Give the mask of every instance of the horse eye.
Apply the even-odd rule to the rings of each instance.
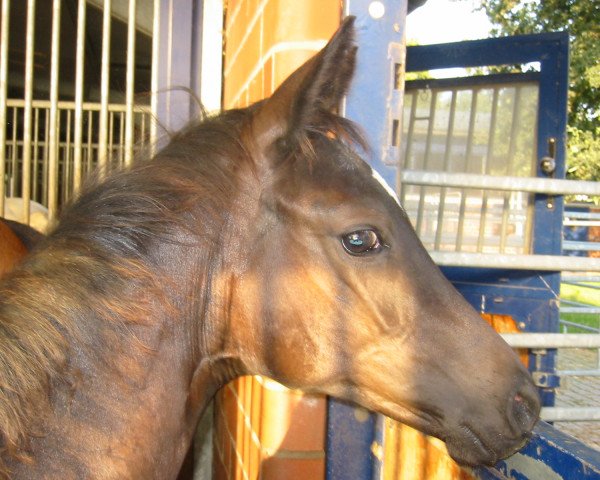
[[[384,245],[379,235],[376,231],[369,229],[365,229],[363,230],[359,230],[343,235],[341,239],[342,244],[347,253],[354,255],[361,255],[369,253],[374,253],[380,251]]]

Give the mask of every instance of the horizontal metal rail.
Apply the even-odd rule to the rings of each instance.
[[[600,286],[591,284],[585,283],[581,281],[575,281],[570,279],[574,277],[563,277],[562,282],[563,283],[576,286],[582,287],[587,289],[600,290]],[[598,278],[597,282],[600,281]]]
[[[558,370],[557,373],[560,376],[572,376],[593,377],[600,376],[600,369],[597,369],[593,370]]]
[[[568,274],[562,276],[562,283],[568,283],[579,282],[588,289],[592,286],[587,283],[600,283],[600,276],[596,275],[574,275]]]
[[[572,220],[566,219],[562,222],[564,226],[576,226],[591,227],[600,226],[600,221],[580,220]]]
[[[581,219],[596,220],[600,223],[600,213],[594,212],[588,212],[572,211],[567,209],[564,213],[565,218],[577,219]]]
[[[567,421],[571,422],[578,421],[600,421],[600,407],[543,407],[541,411],[541,419],[548,422],[563,421]]]
[[[521,255],[493,254],[462,252],[430,251],[429,253],[435,262],[441,266],[458,266],[482,268],[491,268],[525,270],[552,271],[596,271],[600,272],[600,258],[574,257],[551,255]]]
[[[596,182],[528,177],[497,176],[459,173],[437,172],[418,170],[403,170],[400,174],[400,182],[404,184],[430,186],[480,189],[498,191],[514,191],[536,193],[551,195],[581,195],[600,196],[600,182]]]
[[[569,326],[581,329],[582,330],[591,332],[596,333],[600,333],[600,329],[598,328],[590,327],[590,326],[562,319],[559,319],[559,324],[565,326]]]
[[[562,246],[563,250],[576,251],[596,251],[600,250],[600,243],[596,242],[574,241],[570,241],[564,240]]]
[[[25,101],[22,99],[7,99],[6,104],[8,108],[25,108]],[[72,101],[58,101],[57,106],[59,110],[75,110],[76,106],[76,103]],[[96,102],[83,102],[82,105],[84,111],[100,111],[101,107],[101,104]],[[51,102],[47,100],[32,100],[32,108],[49,109],[51,105]],[[108,110],[114,112],[126,112],[127,106],[124,104],[111,103],[113,104],[108,104]],[[151,113],[151,109],[150,106],[136,104],[134,107],[134,112]]]
[[[600,307],[592,306],[581,306],[565,307],[561,306],[560,310],[562,314],[563,313],[577,313],[596,314],[600,314]]]
[[[499,335],[513,348],[529,348],[534,349],[557,348],[600,348],[600,334],[572,334],[550,333],[507,333]]]

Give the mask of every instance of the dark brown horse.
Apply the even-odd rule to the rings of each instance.
[[[35,253],[6,278],[0,289],[0,419],[3,472],[15,478],[174,479],[190,443],[198,417],[219,387],[243,374],[264,374],[292,387],[333,395],[395,418],[445,440],[452,456],[464,464],[489,464],[518,450],[526,441],[539,413],[539,402],[530,377],[506,343],[473,311],[440,273],[417,238],[404,211],[353,148],[359,141],[355,127],[333,113],[350,83],[355,57],[352,21],[348,19],[324,50],[294,73],[270,98],[248,109],[229,111],[183,131],[155,158],[91,186],[63,214],[60,223]]]

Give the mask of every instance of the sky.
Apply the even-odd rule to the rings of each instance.
[[[479,0],[428,0],[426,4],[410,14],[407,19],[406,31],[408,44],[415,40],[418,44],[427,44],[442,43],[485,38],[489,37],[490,24],[484,11],[472,12],[480,4]]]

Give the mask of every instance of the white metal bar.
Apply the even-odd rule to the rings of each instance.
[[[125,130],[125,158],[124,156],[125,165],[130,165],[133,160],[134,124],[133,108],[134,98],[135,61],[136,7],[136,0],[129,0],[129,11],[127,37],[127,52],[126,75],[126,107]]]
[[[48,177],[48,214],[50,220],[54,219],[57,214],[58,206],[58,121],[58,92],[59,70],[60,25],[61,5],[61,0],[53,0],[52,21],[50,83],[50,113],[49,128]]]
[[[18,118],[17,113],[17,109],[13,107],[12,114],[12,126],[13,124],[11,143],[11,166],[12,172],[10,179],[10,191],[9,196],[17,196],[17,181],[19,173],[18,159],[17,130],[18,132],[17,126]]]
[[[515,170],[517,142],[518,133],[521,129],[520,118],[519,112],[521,107],[521,95],[522,87],[517,84],[512,88],[513,96],[513,102],[511,116],[511,124],[509,136],[508,158],[507,175],[513,176]],[[500,233],[500,253],[506,253],[507,234],[510,214],[511,213],[510,202],[511,192],[504,192],[503,197],[502,219]]]
[[[592,276],[593,275],[563,275],[562,277],[562,281],[565,282],[600,282],[600,276],[596,275]],[[590,285],[584,285],[587,289]]]
[[[600,271],[600,259],[596,258],[559,256],[555,255],[522,255],[494,254],[459,252],[431,251],[429,253],[436,263],[441,266],[462,266],[484,268],[494,268],[524,270],[557,271]]]
[[[595,227],[600,226],[600,221],[596,220],[597,221],[583,220],[572,220],[566,219],[562,222],[564,226],[578,226]]]
[[[32,107],[33,89],[34,55],[35,23],[35,0],[28,0],[27,5],[26,32],[25,61],[25,74],[24,97],[25,102],[24,115],[22,160],[22,189],[21,196],[23,200],[22,214],[21,219],[22,223],[29,224],[30,216],[31,184],[32,140],[32,115],[33,111]]]
[[[119,115],[119,143],[118,147],[119,151],[119,160],[118,164],[121,168],[123,165],[126,157],[125,146],[125,132],[126,128],[125,123],[125,116],[122,112]]]
[[[42,172],[42,201],[47,207],[48,195],[48,173],[49,151],[49,144],[48,140],[49,132],[49,108],[44,108],[44,134],[43,149]]]
[[[499,95],[499,89],[497,88],[493,88],[492,100],[492,106],[490,120],[490,124],[488,132],[487,147],[485,156],[483,160],[483,171],[486,176],[490,174],[493,156],[493,152],[495,148],[495,136],[497,120],[498,103]],[[479,222],[479,231],[477,245],[477,251],[482,252],[484,247],[485,233],[488,216],[488,191],[484,190],[482,193],[482,199]]]
[[[560,376],[572,376],[593,377],[600,376],[600,369],[595,369],[597,370],[560,370],[556,372]]]
[[[86,173],[88,174],[92,171],[93,145],[92,139],[93,125],[93,115],[92,111],[87,111],[88,122],[87,141],[86,164]]]
[[[428,121],[428,126],[426,138],[426,142],[422,168],[427,172],[430,157],[431,155],[431,147],[435,120],[436,110],[435,106],[437,101],[437,91],[433,90],[431,93]],[[415,224],[415,229],[418,235],[422,235],[426,232],[422,232],[425,203],[425,196],[426,189],[422,187],[419,190],[419,200],[417,212],[417,218]]]
[[[401,182],[406,184],[426,186],[441,186],[463,188],[470,188],[500,191],[516,191],[554,195],[600,195],[600,182],[581,181],[557,179],[550,179],[530,177],[494,176],[474,174],[405,170],[400,173]]]
[[[540,415],[542,420],[549,422],[564,421],[600,421],[600,407],[543,407]]]
[[[457,92],[456,90],[452,90],[451,102],[450,106],[448,124],[446,134],[446,140],[443,163],[443,170],[446,172],[449,166],[450,156],[452,149],[452,144],[454,137],[454,127],[456,114]],[[435,234],[434,249],[439,249],[442,241],[443,225],[447,191],[447,187],[442,187],[440,193],[438,205],[437,226]]]
[[[85,42],[86,6],[86,0],[78,0],[77,27],[76,50],[75,100],[74,131],[73,179],[73,193],[78,194],[81,185],[82,173],[82,164],[83,146],[82,142],[83,134],[83,110],[84,64]]]
[[[589,305],[591,306],[567,307],[562,307],[561,305],[561,313],[581,313],[596,314],[600,314],[600,307],[593,306]]]
[[[101,103],[91,102],[83,102],[83,111],[100,111],[102,107]],[[75,110],[76,106],[75,102],[70,101],[58,100],[58,106],[59,110]],[[107,106],[108,112],[126,112],[126,106],[122,104],[112,103],[108,103]],[[23,99],[7,99],[6,103],[7,107],[13,107],[24,108],[25,104]],[[33,108],[49,108],[51,102],[48,100],[43,100],[33,99],[32,104]],[[134,105],[134,112],[147,114],[151,113],[151,109],[147,106],[143,105]]]
[[[106,172],[106,167],[108,155],[108,127],[109,82],[110,44],[111,18],[111,0],[104,0],[102,36],[101,73],[100,100],[99,132],[98,149],[98,160],[99,174],[103,176]]]
[[[467,133],[467,141],[465,155],[465,170],[469,171],[473,155],[473,144],[475,129],[475,120],[477,115],[478,95],[479,90],[475,89],[472,93],[469,115],[469,121]],[[463,189],[461,192],[461,198],[458,217],[457,233],[457,237],[455,245],[455,250],[458,251],[462,250],[464,238],[464,233],[465,215],[468,193]]]
[[[157,127],[158,93],[158,66],[159,60],[160,38],[160,0],[154,0],[153,24],[152,29],[152,56],[151,79],[151,111],[152,117],[150,125],[150,151],[152,157],[156,153],[157,143]]]
[[[598,242],[569,241],[563,241],[562,246],[563,250],[584,251],[596,251],[600,250],[600,243]]]
[[[0,216],[4,216],[5,198],[6,195],[4,178],[6,173],[6,136],[7,114],[7,105],[6,101],[7,93],[8,61],[9,28],[10,6],[10,0],[2,0],[1,11],[0,36],[0,180],[0,211]]]
[[[568,210],[565,210],[564,215],[565,218],[580,219],[596,220],[600,221],[600,213],[592,212],[580,212]]]
[[[33,153],[32,157],[33,165],[32,189],[33,195],[32,194],[33,199],[39,202],[38,188],[39,184],[39,135],[40,131],[39,126],[39,116],[40,110],[36,108],[34,116],[33,141]]]
[[[550,348],[600,348],[600,334],[572,334],[550,333],[505,333],[500,335],[512,348],[529,348],[533,349]]]

